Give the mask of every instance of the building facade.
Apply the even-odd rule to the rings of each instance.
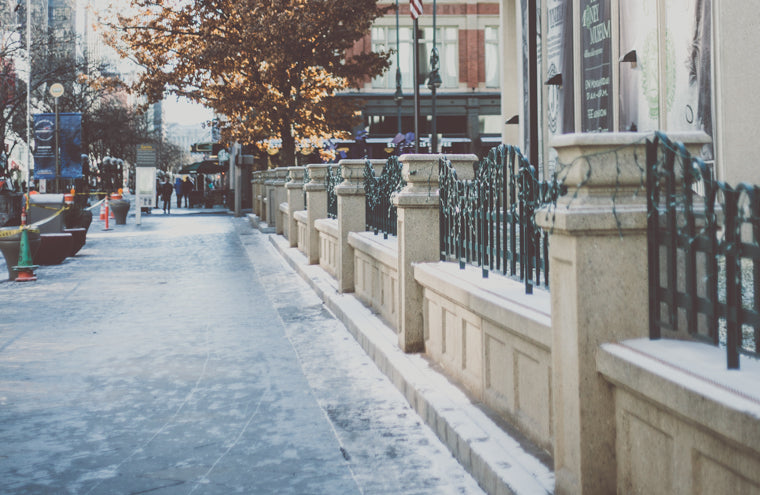
[[[436,126],[440,150],[450,152],[479,152],[501,140],[502,122],[500,98],[501,89],[500,22],[500,5],[496,2],[466,2],[441,0],[436,2],[435,29],[432,0],[424,2],[424,14],[418,18],[418,35],[420,72],[419,77],[421,106],[420,131],[423,147],[429,146],[433,110],[431,92],[428,86],[431,64],[430,57],[434,45],[439,52],[441,84],[436,95]],[[398,30],[395,10],[376,20],[369,35],[355,45],[354,52],[369,50],[394,50],[389,71],[366,83],[360,90],[342,93],[341,97],[360,100],[363,104],[364,125],[368,133],[368,151],[373,158],[381,158],[394,151],[390,141],[399,133],[405,134],[414,130],[413,52],[414,48],[413,25],[408,2],[400,1],[398,12]],[[397,85],[396,75],[400,67],[402,100],[396,100]]]
[[[752,97],[758,74],[752,32],[760,21],[756,6],[749,0],[504,0],[500,2],[501,101],[503,117],[519,116],[519,125],[503,127],[503,141],[530,150],[532,137],[537,143],[537,162],[546,174],[562,166],[551,148],[552,138],[560,134],[598,132],[705,132],[713,142],[702,149],[702,157],[713,169],[718,178],[734,184],[744,181],[760,184],[760,171],[746,160],[757,126],[751,118],[757,105]],[[536,75],[531,77],[531,60],[536,62]],[[529,43],[531,34],[535,34],[535,46]],[[538,123],[532,130],[531,120]]]

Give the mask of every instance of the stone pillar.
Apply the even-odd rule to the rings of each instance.
[[[645,164],[644,133],[599,133],[595,134],[572,134],[555,137],[551,143],[566,167],[560,175],[569,190],[550,213],[542,209],[535,216],[540,227],[551,232],[549,243],[553,341],[552,346],[552,385],[555,477],[557,494],[603,495],[617,492],[614,400],[611,387],[596,370],[596,354],[601,344],[648,336],[647,210],[645,192],[641,191]]]
[[[407,184],[402,190],[393,197],[393,204],[397,207],[398,247],[399,307],[398,315],[399,347],[405,352],[424,352],[423,302],[422,290],[414,278],[413,263],[437,261],[439,257],[439,215],[438,166],[439,154],[406,154],[399,157],[402,164],[402,175]]]
[[[364,187],[364,169],[366,160],[360,159],[344,159],[339,162],[342,169],[343,182],[335,188],[337,199],[338,240],[337,255],[338,260],[337,273],[338,289],[341,293],[354,291],[354,250],[348,243],[348,233],[353,232],[362,232],[366,230],[366,201]]]
[[[306,255],[310,264],[319,264],[319,233],[314,226],[317,219],[327,218],[327,198],[326,177],[328,165],[320,164],[311,164],[306,167],[309,175],[310,181],[304,185],[304,189],[307,199],[307,220],[305,245],[306,247]]]
[[[273,195],[274,203],[273,207],[275,227],[275,233],[280,235],[284,233],[283,218],[280,208],[281,203],[286,202],[286,193],[285,186],[289,171],[289,167],[278,167],[275,171],[275,178],[273,182],[273,186],[274,190]]]
[[[294,217],[295,212],[303,210],[304,202],[304,196],[303,183],[305,167],[289,167],[290,181],[285,184],[287,196],[288,208],[289,216],[287,232],[288,232],[289,247],[297,247],[298,239],[298,228],[297,223]]]
[[[251,183],[252,201],[252,213],[257,216],[260,216],[258,200],[258,180],[261,173],[260,171],[256,171],[252,173]]]
[[[262,198],[263,210],[262,221],[269,225],[273,225],[271,213],[272,205],[271,190],[272,192],[272,185],[275,175],[274,170],[268,170],[264,172],[264,181],[262,185]]]

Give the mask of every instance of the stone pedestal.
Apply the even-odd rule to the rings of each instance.
[[[287,197],[288,209],[289,214],[288,219],[287,236],[290,247],[297,247],[298,241],[298,228],[294,213],[303,210],[304,206],[304,196],[303,183],[305,167],[289,167],[290,181],[285,184]]]
[[[552,211],[540,210],[536,215],[538,226],[550,231],[550,283],[552,299],[552,364],[554,459],[557,494],[609,494],[617,491],[614,405],[611,387],[597,371],[595,358],[601,344],[648,336],[648,300],[646,191],[642,190],[645,170],[645,135],[634,133],[602,133],[598,134],[573,134],[556,137],[552,142],[564,167],[559,175],[569,190]]]
[[[397,207],[398,221],[398,269],[400,300],[398,328],[399,332],[399,346],[405,352],[424,352],[423,299],[422,290],[414,278],[413,263],[435,261],[439,260],[439,212],[438,167],[439,154],[407,154],[400,157],[402,165],[402,177],[408,184],[393,197],[393,204]]]
[[[354,292],[354,254],[353,249],[348,243],[348,233],[353,232],[363,232],[366,228],[366,201],[364,187],[364,169],[366,161],[361,159],[341,160],[343,182],[335,188],[337,199],[338,240],[337,255],[338,260],[337,269],[338,292]]]
[[[260,209],[259,205],[260,199],[259,184],[259,180],[262,173],[261,171],[256,171],[252,173],[251,185],[252,199],[252,213],[260,218]]]
[[[283,217],[280,208],[281,203],[286,202],[286,191],[285,187],[287,178],[289,174],[289,167],[281,167],[276,169],[275,170],[275,178],[273,182],[273,203],[274,201],[273,207],[275,227],[275,233],[280,235],[284,233]]]
[[[311,164],[306,167],[309,175],[310,181],[304,185],[304,189],[307,199],[307,223],[306,227],[307,237],[305,240],[305,249],[306,255],[310,264],[319,264],[319,233],[315,227],[315,221],[323,218],[327,218],[327,198],[326,177],[328,165],[320,164]]]

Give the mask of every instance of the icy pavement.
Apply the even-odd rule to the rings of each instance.
[[[263,235],[246,228],[243,220],[221,215],[152,215],[138,228],[131,217],[128,224],[102,233],[102,222],[93,222],[85,246],[77,257],[56,266],[39,268],[37,282],[22,284],[0,281],[0,492],[11,494],[59,493],[252,494],[430,494],[483,493],[391,383],[308,286],[288,268]]]

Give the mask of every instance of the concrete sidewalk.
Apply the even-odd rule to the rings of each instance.
[[[232,494],[483,494],[475,481],[459,464],[306,283],[288,267],[263,234],[253,231],[245,219],[215,215],[153,215],[139,227],[132,222],[103,233],[102,222],[94,221],[82,252],[59,265],[39,268],[37,283],[0,282],[0,450],[0,492],[7,494]]]
[[[309,265],[305,256],[297,248],[290,248],[287,240],[282,236],[269,234],[269,239],[283,257],[313,289],[330,309],[345,325],[380,369],[388,376],[410,404],[446,445],[454,456],[489,494],[531,494],[554,493],[554,475],[549,455],[532,445],[479,404],[474,403],[421,355],[403,353],[398,346],[396,333],[351,294],[338,294],[337,282],[318,265]],[[252,220],[252,225],[264,225]]]

